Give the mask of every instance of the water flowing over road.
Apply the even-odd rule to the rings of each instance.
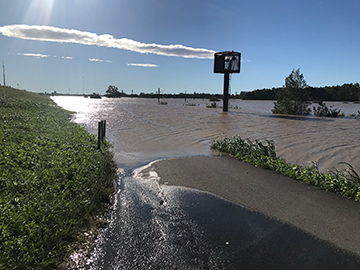
[[[359,151],[360,121],[353,119],[324,119],[313,117],[275,117],[271,114],[272,102],[253,102],[243,101],[231,102],[230,113],[222,113],[220,109],[206,109],[207,101],[197,100],[166,100],[169,105],[158,105],[157,100],[135,99],[128,98],[93,100],[75,97],[54,97],[55,101],[65,108],[76,111],[73,121],[96,133],[97,121],[107,120],[107,137],[112,143],[116,161],[119,167],[119,174],[113,206],[108,216],[109,224],[101,230],[97,238],[95,247],[85,265],[79,266],[80,269],[324,269],[355,269],[359,264],[359,258],[288,224],[206,192],[175,186],[160,185],[158,175],[154,172],[143,173],[150,162],[161,159],[213,154],[208,146],[212,140],[226,136],[239,135],[244,138],[265,139],[275,140],[277,154],[290,162],[306,164],[313,159],[323,171],[336,165],[341,161],[350,162],[357,170],[360,163]],[[341,104],[354,114],[360,105],[352,104]]]

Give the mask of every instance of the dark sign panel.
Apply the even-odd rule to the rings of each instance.
[[[214,54],[214,73],[240,73],[240,71],[241,53],[237,52],[218,52]]]

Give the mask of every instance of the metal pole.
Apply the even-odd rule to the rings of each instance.
[[[225,72],[224,75],[224,81],[223,98],[223,112],[228,112],[228,108],[229,92],[229,72]]]

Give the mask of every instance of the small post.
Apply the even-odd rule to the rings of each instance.
[[[98,147],[99,151],[101,149],[102,133],[103,129],[102,125],[102,121],[101,121],[99,122],[98,123]]]
[[[106,135],[106,120],[103,120],[103,137],[107,136]]]
[[[229,72],[225,72],[224,75],[224,81],[223,98],[223,112],[228,112],[228,108],[229,92]]]

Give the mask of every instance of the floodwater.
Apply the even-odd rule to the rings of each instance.
[[[279,117],[272,115],[273,101],[230,101],[230,113],[223,113],[221,108],[205,108],[209,101],[195,100],[165,99],[166,105],[158,105],[158,99],[123,98],[119,99],[86,99],[82,97],[53,97],[54,101],[66,109],[75,111],[73,121],[83,126],[96,135],[97,121],[107,120],[107,137],[112,143],[116,161],[119,167],[119,175],[113,207],[108,216],[109,225],[98,234],[95,248],[88,257],[83,257],[80,264],[80,254],[74,254],[74,262],[78,269],[350,269],[356,269],[359,264],[359,259],[346,254],[309,235],[281,222],[223,200],[211,194],[181,187],[159,186],[157,174],[144,177],[139,172],[151,162],[160,159],[201,155],[211,155],[210,144],[213,140],[233,135],[262,140],[274,140],[277,154],[289,162],[307,165],[310,160],[316,162],[321,170],[339,166],[337,162],[349,162],[360,172],[359,144],[360,136],[360,121],[349,117],[332,119],[312,117]],[[359,104],[328,103],[349,114],[357,112],[360,108]]]
[[[320,170],[325,171],[334,167],[339,168],[338,162],[348,162],[360,173],[360,120],[348,117],[340,118],[335,118],[276,116],[271,113],[273,106],[273,101],[253,101],[231,100],[229,112],[224,114],[221,108],[211,109],[205,106],[210,104],[209,100],[190,99],[186,101],[182,99],[164,99],[169,105],[158,105],[157,99],[140,99],[132,98],[110,99],[87,99],[80,97],[54,97],[55,101],[63,107],[76,112],[72,121],[84,125],[95,134],[98,120],[107,120],[107,135],[114,146],[115,157],[120,167],[132,167],[146,164],[151,161],[157,159],[181,156],[206,155],[211,153],[209,146],[212,140],[218,139],[227,136],[239,135],[243,138],[249,138],[263,140],[274,140],[277,154],[288,162],[307,165],[315,161]],[[330,102],[326,105],[333,105],[343,111],[346,116],[357,113],[360,109],[360,104],[334,102]]]

